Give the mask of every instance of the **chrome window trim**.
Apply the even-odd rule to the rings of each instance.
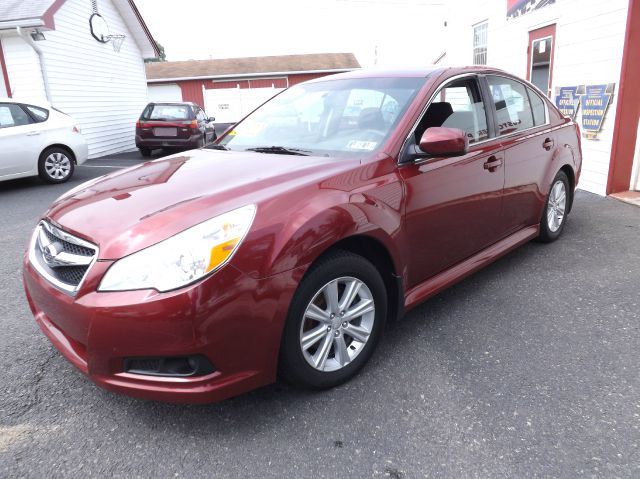
[[[429,99],[425,106],[417,118],[401,146],[398,158],[398,165],[404,165],[417,163],[414,161],[401,162],[402,154],[405,150],[407,143],[414,134],[420,121],[435,98],[446,85],[457,80],[468,77],[478,77],[479,75],[490,76],[496,76],[517,82],[540,96],[536,89],[529,86],[520,80],[503,74],[490,72],[474,72],[456,75],[446,80],[434,93]],[[525,132],[539,128],[547,127],[547,129],[551,126],[549,118],[549,107],[547,102],[541,96],[545,109],[545,123],[528,128],[503,135],[499,135],[475,142],[469,145],[470,148],[492,141],[510,137]]]
[[[535,90],[539,90],[532,84],[529,85],[518,79],[514,78],[501,74],[492,73],[488,73],[484,76],[495,76],[507,79],[515,82],[521,84],[524,88],[529,90],[540,97],[541,102],[542,101],[545,108],[545,123],[538,125],[534,125],[533,127],[521,130],[501,136],[497,136],[494,138],[502,138],[510,136],[515,134],[550,125],[549,116],[549,109],[548,104],[546,100],[546,95],[541,95]],[[532,111],[532,119],[535,123],[535,119],[533,116],[533,109]],[[531,103],[529,99],[530,106],[531,108]]]
[[[39,274],[46,280],[58,289],[72,296],[74,296],[83,284],[88,273],[97,260],[99,254],[99,250],[98,246],[86,241],[71,235],[43,220],[39,222],[34,231],[29,246],[29,252],[28,257],[30,263]],[[42,265],[36,255],[36,250],[39,236],[42,229],[46,229],[52,234],[67,242],[93,250],[94,254],[90,262],[86,265],[87,269],[77,286],[73,286],[65,283],[50,275]],[[79,265],[77,266],[85,266],[85,264]]]

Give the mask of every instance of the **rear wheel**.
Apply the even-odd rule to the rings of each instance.
[[[71,178],[74,172],[74,161],[72,156],[68,150],[60,147],[53,147],[45,149],[40,156],[38,164],[39,175],[42,180],[49,183],[61,183],[65,182]]]
[[[145,157],[150,157],[152,152],[152,150],[148,148],[139,148],[139,150],[142,156]]]
[[[335,386],[351,378],[365,365],[374,350],[384,326],[387,309],[387,296],[383,280],[376,268],[363,257],[347,252],[337,252],[320,260],[309,272],[301,282],[293,298],[284,330],[280,356],[280,370],[284,377],[294,384],[312,388],[327,388]]]
[[[569,182],[567,176],[563,171],[559,171],[553,181],[548,195],[540,225],[540,234],[539,239],[543,242],[551,242],[556,240],[562,233],[566,220],[568,210],[570,190],[569,189]]]

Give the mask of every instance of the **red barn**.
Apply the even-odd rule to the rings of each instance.
[[[361,67],[352,53],[328,53],[326,54],[313,54],[185,61],[146,63],[146,71],[150,101],[192,101],[203,107],[207,113],[221,123],[234,123],[265,101],[283,89],[301,82],[331,74],[350,71]]]

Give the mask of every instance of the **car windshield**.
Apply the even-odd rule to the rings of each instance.
[[[330,156],[359,155],[368,154],[378,149],[388,137],[414,97],[425,81],[424,77],[405,78],[367,78],[332,80],[297,85],[285,91],[259,108],[242,121],[219,142],[228,149],[240,151],[250,149],[264,153],[310,154]]]
[[[154,120],[190,120],[190,107],[183,105],[170,105],[156,104],[154,105],[149,105],[143,115],[143,119]]]

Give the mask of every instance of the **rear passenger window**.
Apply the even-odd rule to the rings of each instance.
[[[527,87],[527,91],[531,105],[533,114],[534,122],[536,126],[542,125],[546,123],[546,114],[544,102],[539,95],[535,93],[532,89],[528,88]]]
[[[523,84],[506,78],[493,76],[488,76],[487,79],[495,106],[497,117],[498,135],[504,135],[534,127],[534,121],[531,107],[527,93]]]
[[[0,128],[5,128],[30,124],[31,120],[25,111],[20,106],[13,104],[0,104]]]
[[[47,120],[49,115],[49,111],[45,109],[33,106],[27,105],[26,106],[27,110],[31,113],[36,122],[43,122]]]
[[[466,133],[470,144],[487,139],[488,135],[486,113],[483,101],[475,78],[465,78],[448,84],[437,93],[434,100],[429,106],[416,131],[416,142],[419,142],[422,135],[427,128],[434,127],[441,127],[456,128],[462,130]]]

